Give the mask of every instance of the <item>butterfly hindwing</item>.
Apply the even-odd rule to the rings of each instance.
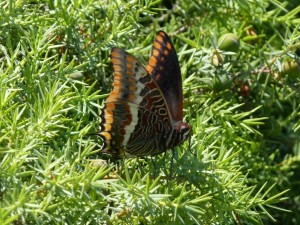
[[[141,64],[131,55],[125,51],[119,48],[113,48],[111,54],[111,58],[114,70],[114,76],[113,89],[110,94],[101,113],[101,130],[100,135],[103,138],[105,146],[104,150],[117,158],[147,155],[151,154],[162,148],[157,144],[161,142],[156,140],[162,138],[159,134],[161,130],[166,132],[171,127],[171,123],[166,104],[161,92],[156,83]]]

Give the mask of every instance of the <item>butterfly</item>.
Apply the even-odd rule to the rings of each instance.
[[[121,48],[114,47],[111,51],[110,57],[113,65],[114,74],[113,89],[110,93],[100,114],[101,121],[99,134],[103,141],[102,152],[109,154],[114,158],[122,158],[139,157],[159,154],[184,142],[187,138],[192,128],[188,123],[183,122],[183,102],[182,79],[177,55],[174,47],[168,35],[164,31],[159,31],[153,44],[152,54],[146,67],[140,64],[136,58]]]

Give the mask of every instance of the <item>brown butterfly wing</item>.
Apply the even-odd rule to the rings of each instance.
[[[168,35],[164,31],[159,31],[153,44],[152,54],[148,63],[146,69],[151,75],[158,85],[163,94],[172,117],[173,122],[182,121],[183,115],[183,104],[182,81],[181,74],[178,60],[176,52],[174,47]]]
[[[104,141],[104,145],[103,152],[107,152],[116,158],[129,157],[133,157],[157,154],[166,150],[163,140],[167,132],[172,128],[171,119],[162,93],[156,83],[141,64],[131,55],[125,51],[119,48],[113,48],[111,54],[111,58],[114,70],[114,78],[113,89],[107,99],[104,107],[101,112],[100,135]]]

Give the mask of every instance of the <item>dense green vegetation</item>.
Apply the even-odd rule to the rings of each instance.
[[[240,224],[300,224],[300,193],[299,189],[300,173],[300,28],[300,7],[298,0],[282,2],[274,0],[245,1],[241,0],[201,1],[191,0],[169,1],[109,1],[103,0],[43,1],[9,0],[0,2],[0,210],[0,224]],[[112,67],[109,57],[112,46],[122,47],[134,55],[146,65],[157,30],[165,30],[170,36],[178,53],[183,79],[185,120],[193,126],[193,133],[188,141],[175,149],[172,178],[169,178],[171,157],[171,151],[153,158],[120,160],[121,162],[99,161],[105,157],[100,154],[101,140],[91,133],[98,131],[100,122],[99,113],[112,84]]]

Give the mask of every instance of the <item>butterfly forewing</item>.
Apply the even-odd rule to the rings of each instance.
[[[174,47],[170,39],[166,33],[161,30],[157,35],[155,40],[153,46],[152,54],[146,67],[146,69],[151,75],[155,80],[162,92],[165,98],[171,114],[174,121],[182,121],[183,114],[182,105],[183,100],[182,91],[182,82],[180,69],[178,60],[176,52]]]

